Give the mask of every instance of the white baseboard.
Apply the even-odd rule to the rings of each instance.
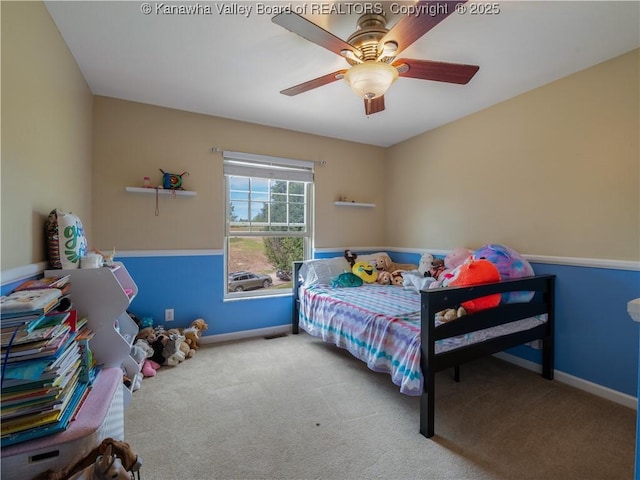
[[[637,410],[638,405],[637,398],[632,396],[594,383],[554,369],[554,379],[560,382],[571,386],[630,408]],[[526,360],[511,354],[501,352],[494,354],[494,356],[508,362],[538,373],[542,373],[542,367],[540,364]]]
[[[223,334],[204,336],[200,339],[200,343],[205,344],[212,344],[238,340],[259,337],[278,335],[286,333],[291,333],[291,324],[287,324],[278,326],[249,330]]]

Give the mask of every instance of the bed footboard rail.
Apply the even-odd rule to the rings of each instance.
[[[542,340],[542,377],[553,380],[554,360],[555,287],[555,275],[539,275],[520,279],[502,281],[488,284],[464,287],[455,287],[426,290],[421,291],[421,367],[424,387],[420,403],[420,433],[429,438],[434,435],[434,394],[435,373],[446,368],[456,367],[465,362],[535,340]],[[547,321],[537,327],[484,341],[479,343],[438,354],[435,353],[435,343],[440,340],[512,322],[542,314],[547,314]],[[532,290],[535,294],[530,302],[504,304],[466,316],[436,327],[435,322],[436,313],[448,308],[457,308],[462,302],[492,294]]]
[[[293,262],[292,281],[293,281],[292,288],[292,315],[291,319],[292,325],[292,334],[299,334],[299,307],[300,303],[298,295],[301,282],[300,273],[300,269],[303,263],[302,261]]]

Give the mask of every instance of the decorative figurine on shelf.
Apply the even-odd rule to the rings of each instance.
[[[103,261],[103,265],[108,267],[112,267],[116,264],[114,264],[115,255],[116,255],[115,246],[110,254],[106,254],[102,252],[96,248],[93,249],[93,251],[101,256],[102,256]]]
[[[183,190],[182,183],[182,177],[189,174],[186,171],[180,174],[176,174],[164,172],[162,169],[158,169],[163,173],[163,181],[162,186],[164,189],[179,190]]]

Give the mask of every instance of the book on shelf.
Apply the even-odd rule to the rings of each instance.
[[[5,296],[0,297],[0,314],[3,319],[29,315],[46,313],[57,305],[62,294],[61,290],[54,288],[47,288],[43,289],[15,291]]]
[[[37,279],[28,280],[24,282],[20,285],[14,289],[14,291],[33,290],[52,288],[56,288],[61,289],[69,284],[70,279],[70,275],[65,275],[55,276],[49,277],[45,277]]]
[[[65,322],[70,316],[70,312],[65,312],[60,314],[50,315],[45,315],[34,321],[14,327],[4,327],[0,328],[1,334],[0,346],[4,347],[14,347],[18,345],[33,343],[54,338],[60,334],[66,327]]]
[[[19,345],[14,348],[8,349],[2,348],[2,356],[0,359],[2,365],[28,360],[39,359],[48,359],[55,360],[64,351],[75,338],[75,333],[71,332],[68,328],[66,332],[60,335],[51,341],[46,340],[40,343]]]

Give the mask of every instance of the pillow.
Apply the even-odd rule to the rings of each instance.
[[[344,257],[332,257],[334,258],[318,259],[305,261],[300,268],[300,274],[303,279],[302,285],[306,287],[319,284],[326,285],[331,285],[331,281],[343,273],[351,271],[351,267]]]
[[[48,258],[52,268],[57,269],[75,269],[79,268],[80,262],[80,258],[84,256],[87,251],[87,242],[81,220],[77,216],[72,213],[67,213],[57,209],[51,211],[45,224],[45,229]]]

